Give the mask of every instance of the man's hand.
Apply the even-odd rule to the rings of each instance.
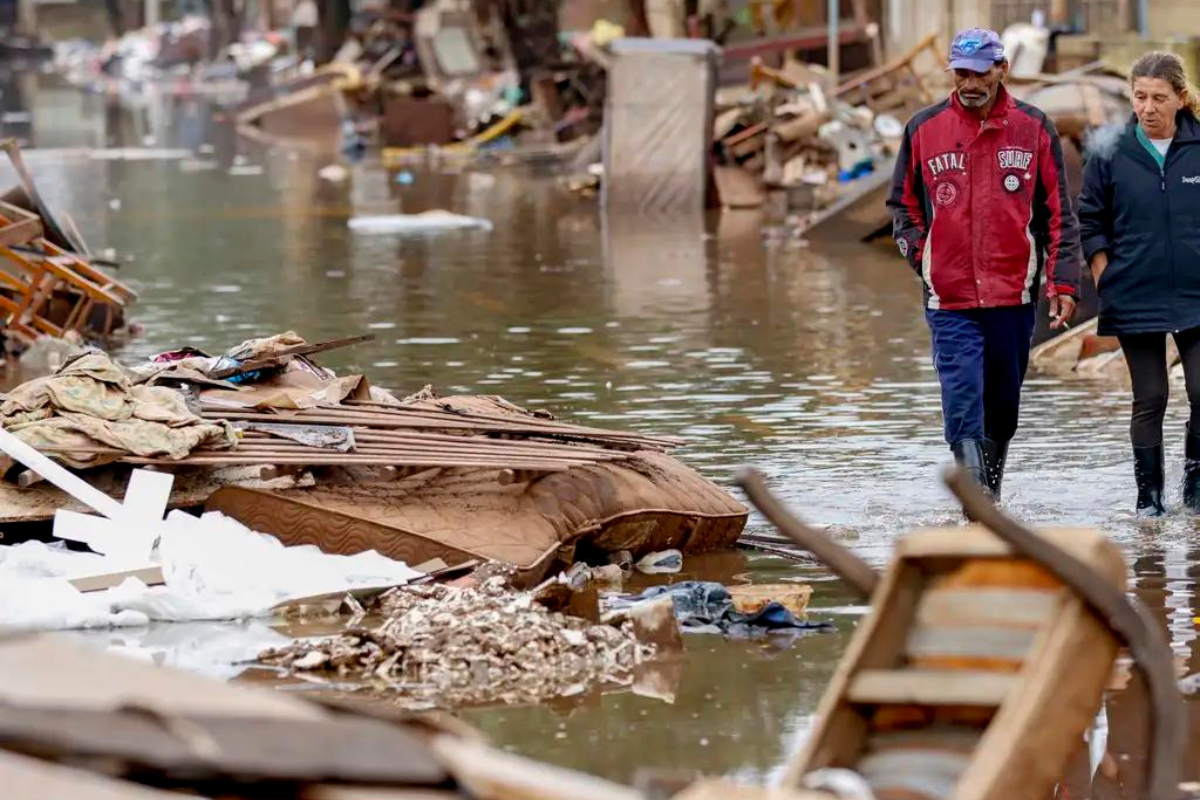
[[[1049,298],[1050,328],[1054,330],[1062,329],[1067,326],[1074,313],[1076,306],[1076,301],[1073,297],[1066,295],[1056,295]]]

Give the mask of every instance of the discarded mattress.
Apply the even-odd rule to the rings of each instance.
[[[216,491],[206,504],[256,530],[271,533],[287,544],[313,544],[330,553],[354,553],[369,549],[414,565],[439,557],[451,565],[473,557],[514,564],[521,583],[537,581],[559,560],[571,564],[578,549],[608,552],[627,550],[635,557],[672,548],[690,554],[733,547],[746,522],[748,510],[720,488],[667,454],[641,450],[625,461],[600,463],[549,474],[528,483],[501,485],[496,469],[434,468],[390,482],[316,486],[272,491],[231,486]]]

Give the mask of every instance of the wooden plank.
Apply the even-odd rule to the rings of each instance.
[[[864,670],[855,675],[848,688],[847,696],[853,702],[867,704],[879,704],[948,706],[961,705],[994,707],[1001,705],[1009,695],[1017,681],[1015,675],[982,671],[965,671],[903,669],[899,670]]]
[[[320,409],[312,411],[284,414],[266,414],[248,411],[204,411],[201,416],[205,419],[235,421],[265,421],[345,425],[391,429],[408,428],[481,432],[499,432],[594,442],[640,448],[663,449],[676,446],[679,442],[648,439],[631,435],[624,435],[598,429],[548,430],[521,424],[480,424],[451,417],[432,419],[413,418],[401,415],[367,417],[341,413],[333,409]]]
[[[76,578],[69,581],[79,592],[86,593],[108,589],[119,585],[129,578],[137,578],[148,586],[161,585],[165,583],[162,567],[150,567]]]
[[[8,224],[0,229],[0,247],[6,247],[27,242],[42,235],[43,231],[41,220],[35,217]]]
[[[908,658],[914,660],[933,658],[941,660],[950,659],[990,659],[1019,662],[1025,660],[1035,640],[1036,630],[994,626],[931,628],[915,626],[910,629],[905,648]]]
[[[480,435],[443,434],[421,431],[389,430],[366,427],[353,427],[353,432],[356,440],[421,444],[431,444],[444,443],[452,445],[466,443],[519,448],[523,450],[538,451],[566,452],[623,458],[627,457],[627,452],[590,444],[570,442],[542,441],[520,437],[514,438]],[[275,440],[282,438],[251,428],[243,430],[244,437]]]
[[[449,415],[457,419],[482,422],[511,423],[519,423],[530,426],[534,425],[547,429],[570,431],[581,431],[591,433],[603,433],[618,436],[630,436],[649,441],[665,442],[677,444],[684,444],[685,440],[675,437],[658,436],[590,427],[560,421],[514,415],[504,415],[469,412],[464,413],[393,406],[366,401],[347,400],[343,405],[348,407],[381,409],[412,415],[422,415],[438,418]]]
[[[1058,612],[1064,599],[1064,593],[1059,590],[1036,590],[979,588],[975,589],[931,589],[923,595],[916,615],[916,625],[923,627],[942,627],[1003,626],[1036,628],[1051,621]]]
[[[17,704],[110,709],[125,706],[135,706],[171,712],[240,716],[259,715],[301,720],[324,719],[328,714],[317,707],[282,693],[253,691],[109,654],[47,635],[0,638],[0,701]]]
[[[644,800],[643,795],[631,788],[522,757],[496,751],[482,743],[441,735],[432,740],[434,752],[449,768],[469,796],[492,800],[622,800]]]
[[[143,711],[0,705],[0,738],[6,747],[77,762],[103,758],[131,766],[140,774],[158,775],[169,784],[174,776],[185,775],[183,785],[224,779],[235,784],[255,784],[261,781],[314,782],[340,782],[375,785],[439,786],[451,778],[416,735],[400,726],[366,717],[338,715],[316,720],[240,717],[190,713],[170,713],[161,718]],[[205,741],[205,748],[195,747],[195,741]]]
[[[458,442],[398,439],[363,434],[355,436],[355,445],[352,451],[340,451],[335,448],[310,445],[284,438],[266,437],[243,437],[234,450],[251,449],[280,449],[301,452],[325,451],[336,452],[359,452],[368,451],[465,453],[524,456],[563,459],[582,462],[595,461],[626,460],[629,456],[626,452],[597,449],[576,448],[566,445],[536,447],[477,437],[460,437]]]
[[[0,776],[5,800],[181,800],[178,793],[155,789],[84,770],[51,763],[40,759],[0,750]]]
[[[956,560],[975,558],[992,558],[1011,557],[1015,554],[1009,546],[985,528],[977,524],[962,527],[925,529],[911,533],[899,542],[896,549],[897,557],[916,559],[952,558]],[[1035,531],[1038,535],[1111,579],[1119,577],[1123,580],[1125,567],[1119,551],[1114,551],[1102,533],[1094,529],[1065,527],[1044,527]]]

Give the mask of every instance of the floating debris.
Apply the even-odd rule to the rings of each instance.
[[[534,601],[531,594],[513,592],[503,577],[490,577],[477,588],[422,586],[389,593],[382,601],[386,619],[378,628],[349,631],[327,640],[303,642],[261,653],[260,661],[299,672],[363,681],[401,692],[401,703],[419,708],[454,707],[487,703],[523,703],[576,694],[593,684],[631,685],[635,666],[655,656],[657,648],[638,642],[632,624],[599,625],[548,610]]]
[[[648,554],[636,563],[637,570],[645,574],[673,574],[681,571],[683,563],[683,555],[678,549],[671,549]]]
[[[460,215],[442,210],[431,210],[416,214],[395,214],[352,217],[348,222],[349,229],[359,234],[391,234],[424,233],[452,230],[467,229],[492,230],[492,223],[486,219]]]

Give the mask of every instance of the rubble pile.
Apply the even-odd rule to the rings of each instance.
[[[765,200],[765,189],[789,191],[789,204],[823,210],[857,189],[864,177],[874,174],[889,174],[903,134],[904,122],[917,107],[932,101],[942,62],[935,36],[929,36],[903,57],[857,76],[843,84],[832,86],[823,68],[788,60],[777,70],[756,59],[750,67],[750,84],[717,92],[713,139],[718,162],[716,182],[722,205],[730,207],[760,206]]]
[[[592,624],[585,620],[553,612],[534,602],[530,593],[512,593],[502,577],[492,577],[476,588],[460,588],[437,585],[410,587],[389,593],[383,600],[385,621],[376,628],[353,630],[327,640],[298,643],[262,653],[259,661],[302,673],[357,679],[399,690],[412,705],[423,707],[450,707],[495,702],[512,703],[531,702],[577,694],[598,683],[629,685],[635,666],[655,655],[655,647],[638,643],[630,623],[620,627]]]

